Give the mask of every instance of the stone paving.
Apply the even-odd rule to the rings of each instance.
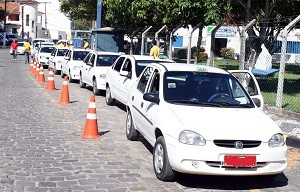
[[[152,166],[152,148],[141,136],[138,142],[127,141],[125,134],[125,127],[126,113],[123,105],[113,106],[106,106],[104,96],[96,97],[97,114],[100,136],[97,140],[82,139],[81,135],[83,131],[90,97],[92,93],[89,89],[80,89],[77,83],[68,84],[71,103],[67,105],[60,105],[58,102],[61,94],[62,80],[59,75],[55,76],[56,91],[44,91],[45,83],[38,83],[35,77],[28,72],[29,66],[24,64],[22,55],[18,57],[18,61],[12,61],[10,56],[6,54],[8,50],[0,50],[0,87],[1,91],[0,98],[0,188],[0,192],[17,191],[35,192],[52,191],[145,191],[174,191],[178,192],[185,191],[247,191],[260,188],[270,188],[274,191],[299,191],[300,187],[298,165],[289,170],[275,182],[271,184],[252,178],[235,178],[235,183],[231,185],[232,180],[225,177],[219,177],[180,175],[174,182],[161,182],[155,176]],[[276,114],[270,112],[271,116],[276,119]],[[287,176],[291,182],[287,185]],[[282,125],[287,122],[281,121]],[[295,156],[300,153],[296,151]]]

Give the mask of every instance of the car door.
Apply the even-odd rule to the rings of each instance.
[[[230,73],[236,77],[248,93],[256,105],[256,106],[262,110],[263,110],[264,102],[263,97],[261,93],[259,85],[255,77],[252,73],[251,71],[245,70],[229,70]]]
[[[68,71],[68,62],[69,62],[71,58],[72,52],[71,50],[68,50],[65,54],[61,64],[61,68],[63,69],[61,69],[64,74],[69,74],[67,73]]]
[[[154,90],[154,86],[155,87],[157,88],[156,83],[159,83],[159,75],[157,70],[155,70],[151,65],[144,70],[139,79],[138,82],[134,83],[134,87],[132,87],[132,94],[130,94],[130,99],[132,103],[133,107],[132,111],[134,119],[135,125],[146,138],[149,141],[153,141],[155,138],[153,127],[154,120],[157,109],[157,104],[144,100],[143,97],[145,93],[154,93],[158,95],[159,93]]]
[[[89,53],[89,59],[87,60],[85,60],[83,69],[82,70],[82,76],[83,82],[87,83],[87,84],[91,85],[92,82],[91,81],[89,75],[91,69],[92,69],[95,62],[95,57],[96,57],[94,53]]]
[[[108,72],[107,75],[107,82],[110,87],[110,89],[112,97],[118,100],[120,100],[121,96],[120,91],[121,93],[120,86],[120,78],[122,78],[120,75],[120,71],[123,64],[125,60],[125,58],[124,56],[120,56],[116,61],[112,67]]]
[[[119,74],[120,74],[119,77],[118,85],[120,92],[120,101],[125,104],[127,101],[129,92],[132,87],[134,76],[132,75],[133,67],[134,63],[133,62],[130,58],[126,58],[125,61],[124,61]]]

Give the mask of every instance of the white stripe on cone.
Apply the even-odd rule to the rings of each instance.
[[[96,114],[88,113],[87,112],[87,117],[85,118],[90,119],[97,119],[97,118]]]
[[[96,106],[95,102],[90,102],[89,104],[89,108],[96,108]]]

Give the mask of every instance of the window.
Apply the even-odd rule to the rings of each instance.
[[[35,25],[33,24],[35,24],[34,21],[32,21],[31,26],[31,32],[34,32]]]
[[[58,49],[54,48],[51,53],[51,56],[55,56],[56,50]]]
[[[90,60],[90,61],[92,65],[93,66],[95,62],[95,57],[96,59],[95,54],[92,54]]]
[[[125,59],[124,57],[120,57],[115,64],[113,68],[115,70],[118,72],[119,72],[122,66],[123,62]]]
[[[146,86],[152,73],[153,69],[152,67],[148,67],[144,72],[141,77],[137,87],[138,91],[139,90],[143,93],[145,92]]]
[[[154,76],[151,83],[150,90],[151,93],[156,93],[156,95],[159,91],[159,85],[160,75],[156,69],[154,72]]]
[[[29,14],[26,14],[26,26],[29,26]]]
[[[118,57],[118,55],[98,55],[97,57],[97,61],[96,66],[111,66]]]
[[[87,56],[83,59],[84,64],[85,62],[86,64],[89,60],[92,54],[88,54],[87,52]],[[76,56],[78,53],[78,56],[80,52],[76,52],[78,51],[74,52],[73,56],[73,60],[77,60],[74,58],[78,57]]]

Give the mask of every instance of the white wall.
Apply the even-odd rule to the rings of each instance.
[[[63,36],[63,39],[69,39],[71,36],[71,22],[64,14],[60,12],[60,5],[58,0],[52,0],[47,2],[51,2],[46,4],[46,11],[45,10],[45,3],[41,3],[37,6],[39,11],[44,13],[46,12],[47,20],[47,29],[50,31],[49,38],[56,39],[58,39],[60,34]],[[43,15],[42,18],[42,27],[45,28],[45,15]],[[36,0],[39,2],[45,2],[45,0]]]

